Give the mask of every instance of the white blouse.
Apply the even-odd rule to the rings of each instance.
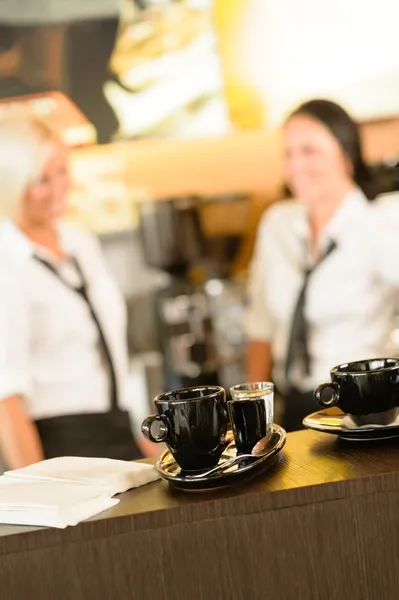
[[[311,360],[311,375],[304,378],[293,365],[292,382],[299,390],[307,391],[329,378],[329,369],[335,365],[349,361],[387,355],[394,319],[397,312],[397,289],[399,285],[399,195],[394,193],[369,202],[358,188],[348,195],[325,228],[321,237],[322,250],[326,250],[331,240],[337,244],[336,248],[317,268],[310,277],[307,291],[305,312],[309,327],[309,348]],[[250,275],[249,298],[246,326],[248,339],[270,342],[272,347],[274,381],[284,392],[285,386],[284,370],[292,318],[303,280],[305,268],[312,265],[308,241],[309,233],[306,209],[298,201],[292,200],[276,204],[266,211],[260,223]]]
[[[43,250],[36,246],[9,221],[2,221],[0,225],[0,400],[18,394],[24,397],[28,412],[33,419],[72,414],[107,411],[110,407],[110,377],[102,356],[99,335],[86,302],[80,295],[68,287],[43,265],[32,257],[34,253],[48,259]],[[89,296],[102,327],[113,360],[121,408],[128,408],[125,387],[127,372],[126,322],[124,303],[104,261],[98,242],[89,234],[72,225],[62,224],[59,228],[62,246],[67,255],[76,257],[86,281]],[[81,284],[79,275],[72,265],[64,264],[59,269],[62,277],[74,286]]]

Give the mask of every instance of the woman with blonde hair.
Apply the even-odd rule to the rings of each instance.
[[[125,312],[122,299],[105,263],[98,243],[91,235],[75,226],[59,221],[66,211],[66,201],[69,184],[66,149],[57,136],[42,122],[25,119],[0,121],[0,216],[8,215],[0,224],[0,451],[9,468],[17,468],[47,458],[64,455],[96,456],[130,460],[142,456],[146,442],[134,439],[129,418],[125,386],[127,370],[127,355],[125,343]]]

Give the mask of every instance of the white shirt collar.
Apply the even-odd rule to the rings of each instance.
[[[6,219],[0,222],[0,247],[4,249],[9,254],[15,257],[23,259],[29,258],[34,252],[34,248],[33,244],[11,220]]]
[[[334,213],[329,221],[321,233],[321,248],[324,250],[331,241],[339,242],[340,238],[345,234],[346,227],[353,222],[353,219],[358,219],[362,209],[366,209],[368,205],[368,201],[366,197],[358,187],[348,193]],[[302,204],[298,202],[296,208],[297,212],[293,222],[294,232],[298,239],[302,239],[305,246],[309,237],[309,226],[307,208]]]
[[[348,193],[331,218],[322,232],[322,243],[333,240],[338,242],[340,238],[346,234],[346,229],[355,219],[358,220],[363,211],[367,209],[369,202],[363,192],[358,187]]]
[[[35,244],[9,219],[6,219],[0,222],[0,248],[3,248],[8,254],[21,259],[27,259],[37,253],[47,255],[46,251]],[[72,241],[68,235],[68,232],[64,229],[63,224],[58,224],[58,230],[62,247],[66,253],[72,253],[73,249]]]

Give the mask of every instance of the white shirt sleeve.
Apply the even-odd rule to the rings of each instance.
[[[374,210],[372,211],[369,226],[370,241],[375,272],[377,276],[384,281],[395,286],[399,286],[399,193],[393,193],[379,198],[375,202]]]
[[[266,291],[267,279],[267,243],[271,225],[270,212],[274,212],[269,209],[262,217],[258,230],[254,253],[250,266],[248,292],[248,307],[245,320],[245,328],[247,339],[254,341],[262,341],[267,342],[271,340],[273,325],[273,320],[268,307]]]
[[[29,317],[25,296],[15,277],[5,271],[0,274],[0,401],[14,395],[29,396],[31,388],[29,337]]]

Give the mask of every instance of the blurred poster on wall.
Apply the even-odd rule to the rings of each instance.
[[[213,0],[63,0],[0,0],[0,98],[6,99],[19,96],[60,91],[67,95],[94,126],[100,143],[118,139],[136,139],[146,137],[175,136],[206,136],[224,134],[229,128],[228,114],[223,96],[222,77],[216,36],[212,22]]]
[[[166,135],[185,136],[199,136],[225,133],[229,127],[227,111],[222,91],[222,78],[216,37],[212,19],[213,0],[160,0],[156,1],[143,1],[130,4],[125,2],[125,12],[122,16],[120,32],[110,63],[110,68],[113,78],[105,83],[104,89],[105,95],[119,122],[119,136],[125,137],[162,136]]]

